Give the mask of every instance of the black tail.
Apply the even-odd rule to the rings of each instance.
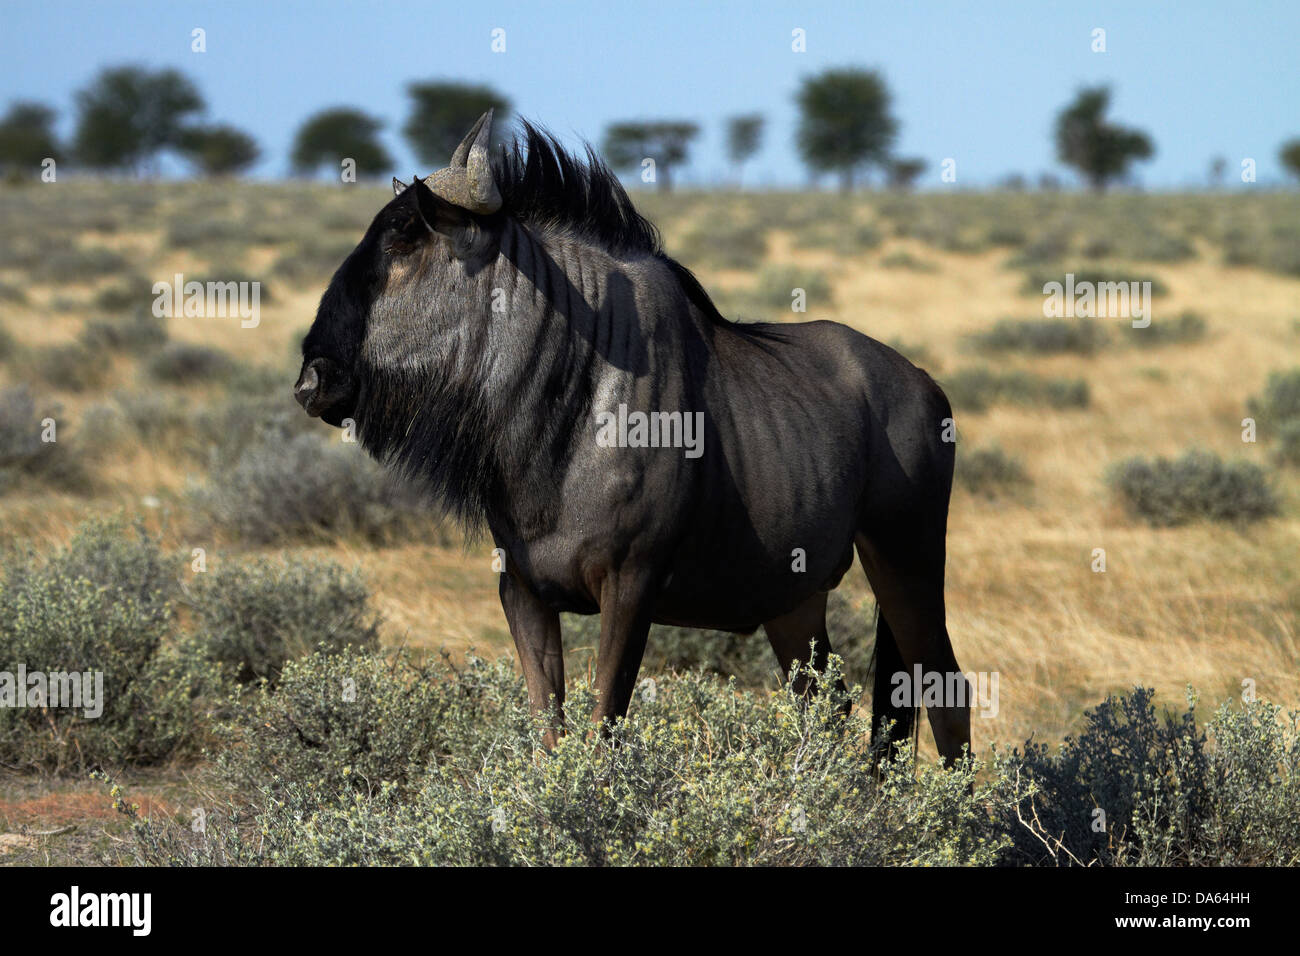
[[[891,699],[895,688],[893,674],[906,671],[899,647],[886,620],[877,608],[876,635],[872,661],[874,672],[872,702],[872,748],[878,759],[881,755],[892,756],[895,743],[904,741],[918,730],[916,705],[900,706],[893,704]],[[893,720],[887,743],[884,738],[883,726]]]

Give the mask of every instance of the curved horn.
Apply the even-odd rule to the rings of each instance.
[[[476,143],[486,122],[490,130],[492,115],[494,111],[491,109],[479,118],[466,136],[453,152],[449,165],[453,168],[466,166],[468,157],[471,149]]]
[[[428,177],[425,182],[434,193],[450,203],[475,213],[490,214],[500,209],[502,200],[491,170],[489,148],[494,110],[489,109],[477,122],[453,154],[451,164]]]

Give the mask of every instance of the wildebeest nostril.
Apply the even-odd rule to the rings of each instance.
[[[313,365],[305,369],[295,389],[295,393],[301,393],[315,391],[320,385],[318,370]]]
[[[316,414],[312,409],[312,405],[322,391],[322,381],[315,360],[302,369],[299,379],[294,388],[294,397],[301,406],[311,414]]]
[[[331,359],[319,357],[309,360],[304,367],[294,388],[294,396],[299,405],[311,416],[320,417],[329,424],[336,425],[344,418],[351,415],[357,398],[357,384],[350,373]]]

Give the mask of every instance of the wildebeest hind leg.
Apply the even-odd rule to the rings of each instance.
[[[764,623],[764,630],[787,679],[796,662],[800,665],[800,673],[793,685],[793,691],[802,695],[809,689],[810,677],[808,670],[811,652],[815,658],[811,661],[813,671],[824,671],[831,649],[825,618],[828,592],[817,592],[789,613]],[[842,693],[845,689],[843,681],[838,681],[835,688]],[[846,698],[845,711],[849,705]]]
[[[923,527],[919,521],[910,527],[903,522],[888,531],[878,529],[872,534],[861,533],[856,537],[860,557],[880,608],[882,618],[886,618],[906,675],[910,677],[919,663],[924,675],[939,675],[943,680],[942,704],[926,708],[936,746],[946,765],[952,765],[970,745],[970,690],[968,680],[960,673],[946,627],[943,588],[943,538],[928,537],[916,528]],[[924,687],[913,690],[921,695]]]
[[[554,746],[563,730],[563,705],[565,693],[562,638],[558,614],[543,603],[524,586],[507,573],[501,575],[499,591],[501,601],[517,651],[529,694],[533,714],[545,716],[548,720],[542,742],[548,749]]]

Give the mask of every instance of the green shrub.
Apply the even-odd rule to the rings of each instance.
[[[1070,236],[1065,233],[1053,231],[1035,236],[1021,247],[1019,252],[1008,260],[1006,264],[1010,268],[1022,268],[1056,262],[1063,258],[1070,250]]]
[[[1249,399],[1247,407],[1252,416],[1270,423],[1280,423],[1300,419],[1300,367],[1282,371],[1271,372],[1262,394]]]
[[[174,342],[168,344],[148,360],[147,373],[155,381],[184,385],[197,384],[224,379],[232,374],[235,364],[227,353],[211,347],[188,343]]]
[[[356,237],[332,238],[315,238],[299,243],[291,250],[282,254],[272,266],[273,275],[298,283],[327,280],[339,267],[356,246]]]
[[[690,266],[700,265],[720,269],[756,269],[766,255],[766,231],[756,227],[752,222],[725,215],[707,218],[684,235],[675,257]]]
[[[1129,266],[1103,266],[1032,271],[1028,273],[1021,291],[1027,295],[1041,296],[1047,283],[1057,283],[1064,286],[1067,273],[1073,273],[1076,291],[1084,283],[1090,283],[1095,289],[1105,283],[1151,282],[1150,295],[1154,297],[1168,295],[1168,287],[1164,282],[1153,276],[1136,273]]]
[[[797,232],[826,223],[846,223],[846,214],[851,215],[852,209],[847,209],[836,195],[812,192],[801,192],[792,194],[764,193],[750,194],[742,197],[719,194],[713,200],[723,215],[739,213],[748,215],[760,229],[781,229]]]
[[[1236,708],[1223,704],[1207,728],[1214,745],[1208,752],[1205,795],[1184,795],[1181,781],[1161,788],[1160,800],[1143,807],[1134,828],[1144,843],[1139,865],[1242,866],[1295,866],[1300,864],[1300,846],[1295,835],[1300,834],[1300,735],[1297,715],[1261,699]],[[1165,809],[1164,804],[1172,805],[1174,812]]]
[[[1300,466],[1300,418],[1284,421],[1277,430],[1278,438],[1275,455],[1278,463],[1285,466]]]
[[[340,231],[357,235],[363,234],[368,227],[372,218],[371,210],[367,209],[332,209],[325,212],[321,217],[320,224],[323,229],[331,231]]]
[[[990,246],[1009,247],[1020,247],[1025,245],[1028,240],[1025,232],[1021,227],[1007,223],[995,223],[989,227],[985,235],[985,243]]]
[[[764,266],[759,272],[756,283],[737,297],[743,309],[791,311],[794,289],[802,289],[807,310],[821,310],[833,306],[831,284],[822,271],[788,266]]]
[[[822,270],[785,266],[765,266],[760,272],[754,290],[755,298],[775,307],[789,308],[794,288],[803,289],[809,303],[815,307],[825,307],[830,304],[832,293],[831,284]]]
[[[1144,229],[1133,231],[1130,239],[1119,252],[1120,256],[1138,261],[1148,261],[1169,263],[1186,261],[1196,257],[1195,247],[1188,239],[1153,230]]]
[[[1031,404],[1041,397],[1052,408],[1086,408],[1090,402],[1090,392],[1086,382],[1081,379],[1050,379],[1042,381],[1032,377],[1013,375],[1004,383],[1004,393],[1021,404]]]
[[[79,342],[45,347],[31,350],[26,366],[38,381],[50,387],[78,393],[103,387],[108,381],[110,369],[103,356],[84,343]]]
[[[41,442],[42,420],[54,411],[38,413],[35,401],[27,387],[20,385],[0,391],[0,469],[25,469],[34,465],[46,454],[57,451],[56,444]]]
[[[21,305],[27,303],[27,296],[25,290],[20,286],[4,282],[0,282],[0,303],[5,303]]]
[[[215,687],[212,673],[197,662],[187,645],[169,642],[172,582],[156,542],[141,532],[132,535],[117,522],[94,522],[82,527],[69,545],[41,561],[30,555],[10,554],[0,589],[0,645],[6,648],[5,666],[50,673],[102,673],[101,715],[88,717],[84,708],[0,708],[0,760],[12,766],[58,772],[79,771],[100,766],[154,763],[198,746],[202,714],[199,696]]]
[[[924,344],[909,342],[898,338],[894,338],[884,344],[897,351],[915,365],[933,372],[940,368],[940,361]]]
[[[939,267],[934,263],[920,259],[905,251],[898,251],[884,256],[880,263],[882,267],[890,269],[899,269],[925,273],[939,272]]]
[[[1105,345],[1107,337],[1104,328],[1089,319],[1063,319],[1045,318],[1022,320],[1002,319],[987,331],[975,334],[970,338],[979,349],[994,352],[1019,351],[1040,354],[1071,353],[1091,356]]]
[[[803,249],[827,249],[843,255],[857,255],[877,248],[884,240],[884,235],[876,226],[869,224],[856,225],[833,218],[826,221],[811,224],[797,232],[794,238],[795,247]]]
[[[1014,758],[1025,765],[1023,773],[1034,794],[1032,801],[1049,842],[1058,841],[1080,862],[1095,860],[1108,865],[1127,861],[1134,848],[1134,818],[1153,800],[1162,782],[1180,778],[1197,790],[1205,786],[1205,736],[1198,731],[1191,712],[1161,721],[1155,713],[1150,690],[1141,689],[1126,697],[1108,697],[1101,705],[1084,713],[1084,728],[1078,736],[1068,736],[1054,755],[1045,744],[1026,743],[1023,754],[1015,751]],[[1035,846],[1029,832],[1021,832],[1017,849],[1029,863],[1051,862],[1050,850],[1041,844]],[[1007,825],[1008,832],[1017,833],[1015,826]],[[1096,811],[1104,811],[1104,820]]]
[[[1150,325],[1143,328],[1133,326],[1130,319],[1121,323],[1120,328],[1134,345],[1141,347],[1156,347],[1175,344],[1185,344],[1203,340],[1207,332],[1207,324],[1202,316],[1192,311],[1186,311],[1173,318],[1166,320],[1153,318]]]
[[[957,455],[955,475],[956,483],[975,494],[993,498],[1006,494],[1022,494],[1032,482],[1020,460],[1007,454],[997,446],[961,452]]]
[[[185,437],[194,426],[195,413],[185,397],[164,391],[132,391],[118,391],[114,395],[114,405],[124,424],[133,434],[131,438],[156,451],[180,446]]]
[[[281,408],[285,407],[283,396],[287,381],[291,385],[296,378],[296,372],[272,365],[239,363],[235,366],[226,383],[232,395],[259,398],[272,397]]]
[[[643,659],[642,673],[653,674],[694,671],[735,680],[739,687],[758,689],[777,687],[783,682],[779,664],[763,632],[744,634],[654,624],[651,629]],[[848,679],[861,683],[867,679],[874,642],[874,608],[870,611],[858,607],[836,590],[828,595],[827,628],[833,650],[840,656]],[[581,670],[594,663],[599,634],[599,616],[564,615],[563,631],[566,648],[581,653],[571,654],[571,665]]]
[[[320,427],[292,403],[284,400],[283,394],[259,395],[240,392],[236,387],[238,375],[231,377],[231,395],[221,402],[205,402],[187,419],[190,430],[188,451],[197,459],[224,470],[235,467],[247,452],[256,447],[265,455],[273,445],[287,443],[298,435],[311,434],[320,441]]]
[[[528,726],[527,695],[507,664],[489,665],[471,658],[464,669],[417,663],[404,653],[388,657],[347,647],[334,654],[316,654],[286,662],[275,690],[265,686],[237,698],[218,732],[225,746],[218,759],[225,777],[249,795],[263,788],[278,793],[306,784],[327,804],[336,796],[378,793],[384,784],[396,785],[408,793],[431,762],[453,751],[467,759],[491,752],[494,721],[518,729]]]
[[[115,788],[116,806],[134,819],[134,861],[154,865],[600,864],[669,865],[1295,865],[1300,859],[1300,717],[1264,702],[1222,707],[1200,731],[1193,710],[1157,717],[1148,689],[1106,699],[1056,751],[1034,742],[947,770],[918,764],[905,746],[876,776],[865,742],[869,729],[865,711],[843,718],[833,692],[802,700],[787,690],[758,694],[701,674],[669,675],[639,690],[630,713],[606,738],[584,732],[595,698],[583,681],[571,687],[565,716],[572,731],[548,755],[539,749],[539,726],[529,717],[522,683],[502,661],[421,665],[350,652],[290,663],[280,689],[239,697],[220,766],[227,781],[252,800],[209,815],[207,834],[195,835],[187,818],[142,820]]]
[[[217,248],[222,250],[247,245],[251,238],[245,225],[239,221],[215,218],[210,214],[201,218],[186,214],[175,218],[169,222],[165,240],[166,247],[172,249],[199,250]]]
[[[28,267],[30,274],[39,281],[52,284],[74,284],[86,282],[103,276],[119,274],[129,269],[127,260],[117,252],[103,247],[94,247],[83,249],[61,246],[40,257]]]
[[[1038,823],[1029,829],[1004,817],[1004,829],[1015,839],[1014,861],[1028,863],[1091,863],[1143,866],[1296,865],[1300,860],[1300,736],[1295,715],[1261,700],[1234,708],[1225,703],[1201,732],[1196,723],[1194,698],[1189,695],[1189,708],[1180,714],[1156,715],[1152,691],[1139,688],[1126,697],[1112,698],[1085,714],[1085,729],[1076,737],[1068,737],[1055,755],[1046,746],[1030,744],[1010,757],[1030,787],[1018,805],[1020,818],[1036,817]]]
[[[152,284],[148,279],[141,276],[133,276],[128,279],[105,287],[96,294],[92,304],[107,313],[119,313],[140,309],[151,310],[153,299]]]
[[[6,242],[0,246],[0,268],[17,270],[31,273],[40,266],[41,262],[66,248],[69,238],[58,234],[56,230],[45,228],[38,230],[24,228],[27,224],[20,219],[6,229]]]
[[[422,499],[414,490],[391,477],[356,444],[324,441],[315,431],[283,441],[271,437],[247,446],[232,469],[215,476],[210,484],[195,489],[191,499],[210,525],[255,543],[310,539],[325,539],[341,535],[360,535],[374,541],[386,541],[410,532],[414,520],[425,515]]]
[[[1257,225],[1247,228],[1232,228],[1225,233],[1222,240],[1224,249],[1223,260],[1227,265],[1250,265],[1287,275],[1300,275],[1300,229],[1289,223],[1275,223],[1269,228],[1262,229]],[[1294,220],[1294,208],[1284,213]]]
[[[954,407],[975,412],[982,411],[994,403],[1003,402],[1032,406],[1043,405],[1060,409],[1088,407],[1090,395],[1086,381],[1079,379],[1049,379],[1023,371],[998,372],[983,366],[970,366],[958,370],[940,384]]]
[[[168,338],[166,322],[155,317],[150,310],[141,308],[127,316],[120,316],[112,319],[92,320],[84,325],[80,340],[88,349],[118,351],[134,354],[146,351],[165,344]]]
[[[456,671],[386,685],[400,711],[388,720],[344,708],[330,689],[365,670],[336,657],[303,661],[302,668],[325,668],[290,705],[283,700],[299,667],[289,666],[280,692],[257,699],[273,711],[248,715],[248,741],[262,750],[238,758],[259,780],[278,779],[253,809],[253,829],[228,828],[200,843],[187,829],[140,821],[135,830],[143,863],[397,864],[826,865],[993,863],[1008,841],[990,833],[983,809],[993,797],[970,764],[950,773],[915,765],[905,753],[878,784],[864,746],[866,717],[842,717],[834,694],[822,694],[806,703],[786,691],[763,695],[742,691],[700,674],[663,680],[653,696],[640,695],[629,719],[614,727],[611,740],[575,731],[544,757],[517,677],[473,658]],[[402,727],[382,763],[359,744],[368,726]],[[569,725],[587,726],[594,696],[579,684],[566,708]],[[440,748],[420,732],[429,725],[465,728]],[[411,686],[437,688],[434,700],[401,707]],[[418,776],[409,757],[422,753],[434,757]],[[347,760],[359,763],[346,777],[336,768]],[[311,717],[329,707],[329,723]],[[254,739],[280,741],[283,751]]]
[[[56,405],[39,407],[26,385],[0,390],[0,492],[23,478],[33,478],[44,484],[76,491],[85,491],[89,484],[89,476],[67,435],[58,437],[61,409]],[[45,420],[54,419],[56,441],[44,442]]]
[[[1082,256],[1092,259],[1100,259],[1114,254],[1117,250],[1114,237],[1110,235],[1099,235],[1086,238],[1081,247]]]
[[[213,283],[224,285],[235,283],[238,287],[248,286],[250,297],[252,287],[256,286],[259,306],[273,301],[272,291],[268,282],[261,278],[246,272],[233,264],[220,262],[215,266],[210,268],[207,275],[185,275],[185,283],[198,282],[205,290]],[[234,314],[233,310],[240,304],[241,296],[235,296],[228,300],[227,308]],[[179,312],[181,307],[176,307]]]
[[[1200,451],[1189,451],[1176,460],[1158,458],[1153,461],[1138,457],[1128,459],[1113,466],[1107,480],[1131,512],[1154,526],[1173,526],[1199,519],[1243,523],[1262,519],[1278,513],[1278,502],[1263,470],[1251,462],[1223,462],[1216,454]]]
[[[274,687],[285,664],[316,650],[329,655],[348,648],[377,649],[379,617],[369,607],[369,592],[358,573],[348,572],[336,563],[286,558],[278,563],[264,560],[225,563],[201,575],[191,594],[195,635],[207,653],[237,684],[265,681]]]
[[[1166,262],[1179,262],[1195,258],[1195,247],[1188,239],[1161,231],[1149,222],[1134,222],[1130,228],[1121,232],[1109,231],[1086,238],[1080,250],[1085,257],[1098,259],[1108,257],[1137,261]]]

